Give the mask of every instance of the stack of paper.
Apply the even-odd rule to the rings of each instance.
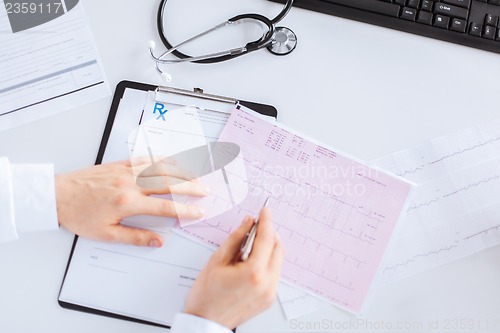
[[[64,6],[57,6],[57,2],[52,3],[52,8],[36,6],[35,10],[58,11],[62,14],[50,22],[29,29],[14,33],[11,27],[4,2],[0,0],[0,130],[9,128],[85,104],[108,96],[110,92],[104,76],[98,53],[81,3],[63,14]]]

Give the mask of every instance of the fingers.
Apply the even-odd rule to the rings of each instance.
[[[151,164],[151,158],[148,156],[140,156],[142,157],[137,157],[129,159],[130,160],[124,160],[116,163],[129,167],[139,166],[147,164]]]
[[[245,239],[247,234],[251,229],[254,222],[252,217],[246,216],[239,228],[230,235],[213,256],[213,260],[216,260],[227,264],[233,262],[239,254],[242,244]]]
[[[149,195],[154,194],[180,194],[187,195],[204,196],[208,195],[208,189],[194,179],[194,175],[187,171],[179,168],[174,165],[161,161],[149,166],[140,173],[137,178],[136,183],[138,186],[145,190],[145,194]]]
[[[173,170],[180,169],[174,167],[176,163],[173,159],[169,158],[150,156],[143,156],[132,158],[127,161],[122,161],[121,164],[130,169],[132,173],[136,176],[142,176],[143,174],[150,175],[167,175],[169,172],[169,167]]]
[[[128,160],[124,160],[120,162],[116,162],[119,164],[126,165],[124,166],[131,167],[152,165],[157,163],[161,163],[175,165],[176,161],[172,158],[166,158],[163,156],[153,156],[154,160],[157,162],[152,163],[152,159],[151,156],[142,156],[138,157],[135,157]]]
[[[252,251],[248,260],[248,261],[260,266],[268,264],[271,257],[273,253],[276,241],[276,233],[272,225],[272,220],[270,212],[268,208],[264,208],[260,213],[256,236]]]
[[[197,176],[197,175],[184,168],[178,167],[175,159],[171,158],[163,158],[156,162],[152,163],[151,158],[147,156],[139,157],[114,163],[110,163],[110,165],[116,164],[131,168],[134,174],[140,177],[169,176],[185,180],[194,180]]]
[[[204,209],[193,206],[189,206],[171,201],[165,199],[147,196],[140,196],[133,202],[133,206],[129,208],[132,215],[146,215],[157,216],[174,217],[190,219],[197,219],[202,218],[205,214]]]
[[[143,189],[146,195],[157,194],[175,194],[199,196],[207,196],[209,193],[209,189],[202,184],[194,181],[190,181],[168,176],[154,176],[150,177],[137,177],[137,185]]]
[[[134,228],[121,225],[117,225],[112,227],[112,232],[109,238],[110,241],[138,246],[159,247],[163,246],[163,241],[161,237],[157,234],[153,232],[147,230]]]
[[[191,180],[197,177],[187,170],[166,162],[161,161],[153,164],[149,166],[142,171],[140,175],[141,177],[162,176],[170,176],[181,179],[187,180]]]
[[[276,289],[279,279],[281,272],[282,265],[283,261],[283,248],[278,236],[276,235],[274,247],[271,256],[269,263],[268,269],[270,273],[270,275],[273,279],[273,288]]]

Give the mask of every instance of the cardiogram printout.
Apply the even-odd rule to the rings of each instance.
[[[418,184],[410,201],[406,216],[402,221],[394,245],[395,251],[388,253],[383,271],[384,281],[389,282],[413,275],[467,256],[500,243],[500,119],[483,125],[467,129],[445,136],[431,140],[417,147],[401,151],[374,161],[375,164],[389,170]]]
[[[110,95],[110,91],[103,72],[101,62],[81,2],[72,7],[55,6],[62,1],[54,1],[53,7],[35,6],[30,9],[52,11],[51,14],[61,14],[57,18],[35,27],[14,33],[9,23],[8,13],[11,7],[4,5],[4,1],[0,0],[0,130],[10,128],[31,121],[86,104]],[[28,4],[22,3],[23,8]]]
[[[237,144],[241,149],[235,159],[243,161],[244,168],[240,168],[238,163],[229,164],[225,171],[229,178],[241,178],[248,188],[248,195],[240,204],[218,216],[182,227],[181,231],[203,242],[220,245],[232,231],[236,229],[247,214],[255,215],[261,208],[265,200],[270,197],[269,207],[274,217],[274,225],[284,245],[285,255],[282,276],[285,280],[307,291],[332,302],[352,312],[360,312],[396,223],[404,207],[412,185],[403,180],[372,168],[341,153],[331,150],[285,128],[240,110],[234,110],[231,115],[218,141]],[[212,188],[209,196],[198,202],[207,205],[231,204],[217,202],[225,199],[217,195],[218,189]]]

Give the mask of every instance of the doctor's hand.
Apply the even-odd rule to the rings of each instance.
[[[134,160],[133,164],[128,161],[96,166],[72,173],[56,176],[56,200],[59,223],[71,232],[83,237],[97,240],[130,244],[141,246],[160,247],[164,244],[161,236],[151,231],[129,227],[119,224],[123,219],[130,216],[143,215],[191,218],[196,219],[204,216],[204,211],[196,207],[187,206],[167,200],[149,196],[153,194],[169,194],[173,193],[200,196],[207,196],[207,189],[199,183],[193,181],[189,175],[171,164],[164,163],[155,168],[147,167],[151,165],[139,160]],[[133,175],[142,171],[138,178]]]
[[[281,244],[272,224],[269,210],[265,207],[261,213],[253,249],[248,259],[244,262],[238,261],[241,244],[244,240],[246,233],[250,231],[254,222],[252,218],[247,217],[239,228],[231,235],[211,258],[206,266],[198,277],[188,297],[184,312],[193,315],[214,321],[228,328],[232,329],[268,308],[272,305],[276,297],[276,290],[280,274],[283,257],[283,252]]]

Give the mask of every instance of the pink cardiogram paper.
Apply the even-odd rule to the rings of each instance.
[[[245,171],[228,167],[226,172],[234,177],[243,176],[248,184],[248,196],[235,208],[231,209],[216,217],[182,228],[182,231],[203,242],[219,245],[238,227],[245,216],[257,214],[267,198],[271,198],[268,206],[272,212],[274,225],[283,243],[285,257],[282,272],[283,279],[355,313],[360,312],[396,223],[404,207],[412,185],[400,179],[374,169],[343,154],[333,151],[279,126],[240,110],[234,110],[220,137],[220,141],[236,143],[242,148],[239,157],[244,160]],[[218,200],[213,194],[212,200]]]

